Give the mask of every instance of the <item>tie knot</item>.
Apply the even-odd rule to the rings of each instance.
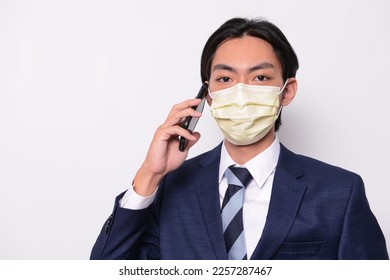
[[[250,183],[253,178],[249,171],[246,168],[242,167],[237,167],[231,166],[226,170],[225,175],[227,177],[228,185],[236,185],[242,187],[246,187]]]

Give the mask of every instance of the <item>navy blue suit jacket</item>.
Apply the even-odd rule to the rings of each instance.
[[[280,156],[276,170],[268,213],[264,230],[251,259],[389,259],[384,238],[376,219],[370,209],[365,193],[363,181],[357,174],[296,154],[281,146]],[[91,259],[228,259],[224,243],[220,210],[218,178],[221,144],[215,149],[187,161],[178,169],[167,175],[161,183],[154,204],[148,208],[141,210],[129,210],[118,207],[118,202],[122,195],[117,197],[113,213],[106,222],[92,250]]]

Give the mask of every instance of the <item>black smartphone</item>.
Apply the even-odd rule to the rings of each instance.
[[[192,107],[192,108],[198,112],[202,112],[204,108],[205,102],[205,98],[207,93],[208,87],[208,83],[203,83],[198,93],[195,98],[196,99],[202,99],[201,103],[199,105]],[[187,116],[184,121],[182,127],[188,130],[192,133],[194,130],[199,119],[200,118],[196,118],[189,116]],[[184,151],[188,142],[188,140],[180,135],[179,142],[179,149],[180,151]]]

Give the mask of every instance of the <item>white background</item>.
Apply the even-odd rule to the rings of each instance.
[[[87,259],[101,227],[112,209],[114,197],[131,185],[132,177],[143,160],[155,128],[162,122],[173,105],[195,95],[200,85],[199,65],[202,48],[210,34],[229,18],[237,16],[252,17],[262,16],[278,25],[294,47],[300,61],[298,95],[292,104],[284,109],[280,140],[292,150],[359,173],[365,179],[367,196],[387,239],[390,244],[389,196],[389,117],[388,108],[390,92],[388,88],[390,57],[390,2],[386,0],[267,1],[259,0],[136,1],[80,0],[56,1],[0,0],[0,259]],[[213,147],[223,139],[207,108],[198,126],[202,138],[190,155],[196,155]]]

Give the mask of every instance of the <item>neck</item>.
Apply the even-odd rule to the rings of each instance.
[[[232,159],[238,164],[242,165],[246,163],[253,158],[265,150],[270,146],[271,146],[275,138],[275,132],[272,128],[262,139],[255,143],[249,145],[241,146],[235,145],[226,140],[224,143],[227,151]]]

